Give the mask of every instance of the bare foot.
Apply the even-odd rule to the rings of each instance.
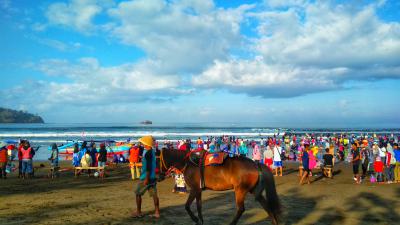
[[[142,218],[144,215],[141,213],[136,212],[132,212],[131,217],[134,218]]]
[[[154,213],[156,214],[148,215],[152,218],[159,219],[160,218],[160,214],[158,213]]]

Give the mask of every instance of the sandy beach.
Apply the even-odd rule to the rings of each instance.
[[[0,196],[0,224],[169,224],[193,224],[183,208],[187,195],[170,193],[174,182],[170,178],[158,184],[162,217],[158,220],[147,217],[136,219],[130,218],[130,212],[135,208],[134,203],[135,199],[133,192],[136,182],[130,180],[130,174],[127,167],[119,167],[108,171],[109,176],[102,180],[84,175],[74,179],[72,171],[63,172],[58,179],[46,179],[47,170],[43,168],[37,170],[35,179],[29,180],[20,180],[15,177],[15,173],[6,180],[1,180]],[[277,188],[284,210],[280,224],[395,224],[400,218],[400,184],[372,184],[368,182],[360,185],[353,184],[350,166],[344,163],[337,165],[334,179],[329,179],[313,176],[311,185],[298,186],[296,163],[285,168],[284,177],[276,177]],[[234,196],[232,191],[221,192],[205,191],[203,195],[203,213],[206,224],[228,224],[235,211]],[[253,195],[248,195],[245,206],[246,210],[241,219],[239,224],[271,224],[267,215],[255,201]],[[151,213],[153,209],[152,199],[145,195],[143,206],[144,212]]]

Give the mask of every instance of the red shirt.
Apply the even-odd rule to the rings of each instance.
[[[384,165],[382,161],[375,161],[374,164],[374,168],[375,172],[379,172],[382,173],[383,171],[383,169]]]
[[[21,144],[18,149],[18,158],[20,162],[22,159],[22,151],[21,151],[23,147]]]
[[[133,146],[130,150],[130,156],[129,160],[131,163],[135,163],[139,162],[139,148],[137,146]]]
[[[7,162],[8,152],[7,148],[3,147],[5,148],[1,148],[0,151],[0,163],[4,163]]]

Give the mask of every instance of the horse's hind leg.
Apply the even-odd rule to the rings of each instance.
[[[185,208],[187,212],[191,218],[195,223],[199,223],[199,219],[195,216],[191,210],[190,206],[191,206],[192,203],[196,197],[197,193],[192,189],[191,188],[189,195],[189,196],[186,202],[185,207]]]
[[[271,219],[273,224],[276,225],[278,225],[278,221],[276,215],[275,215],[271,212],[270,211],[268,208],[266,198],[265,200],[264,196],[260,195],[261,196],[256,197],[256,199],[261,205],[268,214],[270,219]]]
[[[244,203],[245,197],[247,193],[247,191],[237,188],[235,188],[235,193],[236,205],[237,209],[236,214],[234,218],[230,224],[232,225],[236,225],[241,216],[245,210]]]
[[[200,190],[197,194],[196,199],[197,213],[198,211],[199,224],[203,224],[202,208],[202,200],[201,195],[202,197],[202,193]]]

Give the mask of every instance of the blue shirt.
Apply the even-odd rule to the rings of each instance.
[[[394,153],[395,156],[396,162],[400,162],[400,149],[396,149],[395,148]]]
[[[142,157],[142,167],[140,179],[142,181],[146,179],[146,173],[149,172],[150,172],[150,180],[155,180],[156,176],[155,172],[156,168],[156,158],[155,151],[153,150],[146,150],[146,148],[143,152]]]
[[[309,167],[309,155],[307,151],[304,151],[302,157],[302,164],[304,169],[308,169]]]

